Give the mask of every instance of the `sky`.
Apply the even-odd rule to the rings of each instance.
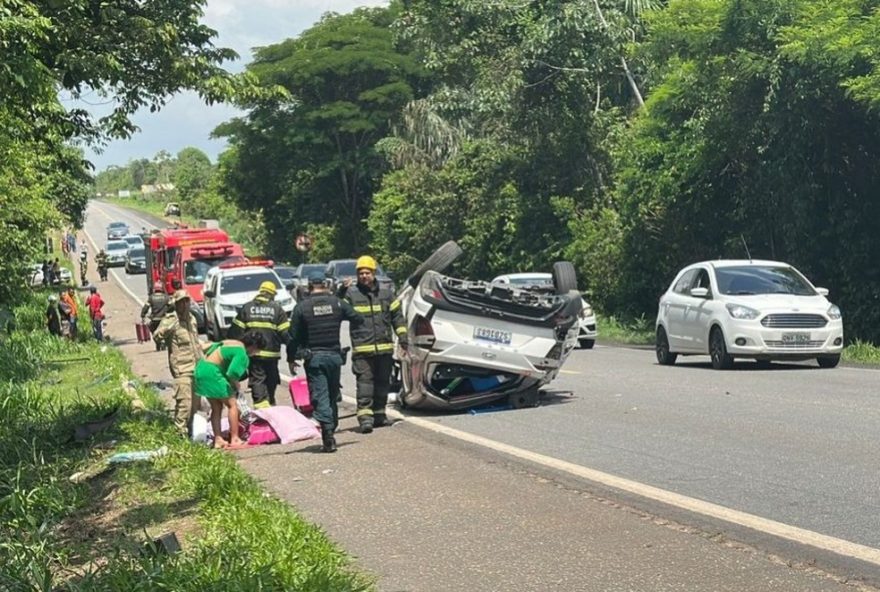
[[[326,12],[348,13],[356,7],[386,5],[388,0],[207,0],[203,22],[219,34],[214,40],[215,45],[234,49],[240,55],[240,60],[225,63],[223,67],[232,72],[242,71],[251,60],[252,48],[274,44],[297,35],[315,23]],[[174,154],[190,145],[203,150],[215,163],[218,154],[225,148],[225,139],[211,139],[210,134],[217,125],[242,113],[226,104],[207,106],[193,92],[183,92],[172,97],[158,114],[146,110],[136,113],[132,119],[141,130],[128,140],[110,142],[100,154],[87,148],[86,156],[99,172],[111,165],[124,165],[135,158],[151,158],[162,149]],[[107,107],[88,104],[89,98],[85,97],[83,106],[99,116],[107,112]]]

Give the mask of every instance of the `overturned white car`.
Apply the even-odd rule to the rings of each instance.
[[[539,397],[538,389],[555,378],[578,339],[578,321],[582,303],[573,267],[569,262],[557,262],[552,270],[556,294],[539,293],[515,287],[453,278],[440,274],[462,253],[457,244],[451,241],[441,247],[415,271],[399,294],[408,329],[408,348],[400,354],[401,388],[398,400],[403,407],[431,409],[462,409],[505,399],[517,408],[537,405]]]

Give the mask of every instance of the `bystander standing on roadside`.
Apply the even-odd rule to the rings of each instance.
[[[50,268],[50,264],[48,260],[44,259],[41,267],[42,277],[42,285],[45,287],[50,285],[49,278]]]
[[[76,340],[78,332],[77,324],[78,318],[78,305],[76,299],[74,286],[70,286],[62,296],[61,301],[66,307],[69,325],[68,336],[71,340]]]
[[[199,341],[197,323],[190,311],[190,298],[186,290],[177,290],[173,296],[173,309],[162,320],[153,334],[153,339],[168,350],[168,363],[171,374],[174,379],[174,396],[175,405],[173,415],[175,426],[181,434],[186,435],[190,433],[192,417],[200,404],[193,388],[193,375],[196,364],[203,356],[202,348]]]
[[[48,306],[46,312],[46,320],[48,332],[53,335],[60,337],[62,336],[62,314],[59,305],[58,296],[51,294],[48,298]]]
[[[61,266],[57,257],[51,265],[51,284],[60,284],[61,280],[60,274]]]
[[[103,341],[103,326],[104,314],[102,309],[105,304],[95,285],[90,288],[90,293],[85,302],[88,309],[91,320],[95,338],[99,341]]]

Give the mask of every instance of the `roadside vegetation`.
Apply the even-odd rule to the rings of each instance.
[[[155,389],[135,383],[121,352],[86,337],[79,344],[49,336],[42,327],[45,294],[37,294],[15,310],[17,329],[3,339],[0,355],[0,450],[0,589],[13,592],[36,590],[104,591],[113,590],[311,590],[317,592],[373,589],[370,580],[350,569],[348,558],[331,544],[318,529],[299,518],[285,503],[265,495],[257,483],[238,467],[231,456],[177,438]],[[160,449],[168,448],[167,455],[127,464],[108,465],[106,460],[116,452]],[[175,532],[183,551],[167,555],[144,545],[165,532]],[[108,418],[107,428],[85,437],[84,426]]]

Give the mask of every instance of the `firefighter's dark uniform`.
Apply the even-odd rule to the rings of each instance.
[[[392,292],[375,281],[371,288],[359,283],[347,289],[340,290],[340,295],[352,305],[355,311],[364,317],[364,324],[350,327],[350,335],[352,346],[352,369],[356,379],[357,416],[362,432],[370,432],[372,428],[387,424],[386,407],[393,364],[392,356],[394,347],[392,333],[396,334],[401,342],[405,343],[407,334],[405,321],[399,300],[394,299]]]
[[[174,312],[169,307],[170,300],[168,295],[160,291],[154,291],[148,298],[147,302],[143,306],[141,310],[141,318],[146,318],[148,315],[150,319],[150,331],[154,333],[168,312]]]
[[[293,362],[297,356],[304,359],[311,401],[314,410],[313,416],[321,425],[324,450],[330,452],[335,450],[334,432],[338,424],[338,400],[340,392],[340,373],[343,362],[339,336],[341,321],[348,320],[352,327],[363,325],[364,321],[349,303],[332,294],[323,291],[314,294],[297,304],[292,314],[288,352],[288,362]]]
[[[252,300],[242,307],[230,327],[228,335],[230,339],[238,339],[246,332],[257,332],[263,334],[267,344],[265,349],[257,352],[250,360],[248,380],[255,409],[275,405],[275,392],[280,382],[278,363],[281,357],[280,350],[282,344],[288,343],[289,319],[281,305],[273,300],[275,289],[273,284],[271,292],[264,283],[259,294]]]

